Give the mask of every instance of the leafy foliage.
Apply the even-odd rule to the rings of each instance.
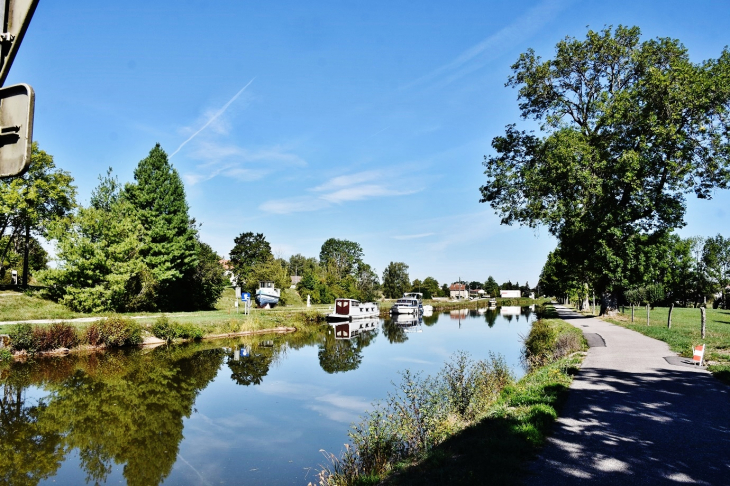
[[[145,236],[140,251],[144,264],[149,268],[159,285],[157,303],[161,309],[176,309],[183,306],[186,298],[181,290],[185,276],[197,267],[197,243],[194,222],[189,218],[184,186],[177,171],[171,165],[164,151],[158,143],[145,159],[141,160],[134,172],[135,183],[125,185],[124,196],[135,210],[137,218],[144,229]]]
[[[31,151],[31,163],[27,171],[21,176],[0,181],[0,279],[4,278],[7,267],[19,265],[21,260],[8,253],[11,248],[17,255],[22,247],[26,228],[30,229],[33,234],[45,236],[49,225],[66,216],[75,206],[76,187],[72,185],[73,179],[69,173],[56,168],[53,157],[44,151],[40,150],[38,144],[34,142]],[[38,258],[44,259],[44,253],[35,248],[34,263],[30,268],[36,270],[45,267],[45,262],[40,262]]]
[[[383,274],[383,293],[386,298],[398,298],[410,290],[411,286],[408,273],[408,265],[401,262],[390,262]]]
[[[625,288],[632,283],[631,268],[638,268],[655,241],[683,223],[686,193],[694,192],[699,198],[710,198],[715,188],[727,188],[730,180],[728,149],[730,90],[730,52],[724,49],[719,58],[693,65],[679,41],[663,38],[641,42],[639,29],[619,26],[613,33],[609,27],[600,32],[589,31],[585,40],[567,38],[557,44],[555,58],[544,62],[531,50],[521,55],[507,84],[519,88],[519,105],[523,116],[541,122],[542,138],[508,125],[505,135],[494,138],[492,143],[497,155],[484,158],[488,183],[481,187],[482,198],[500,214],[503,224],[545,225],[558,239],[562,258],[566,260],[576,282],[593,284],[599,291]]]
[[[234,273],[237,279],[240,284],[252,285],[256,285],[256,279],[251,276],[254,266],[264,263],[273,258],[270,245],[266,240],[262,233],[244,232],[234,239],[234,246],[230,253],[231,261],[234,267]]]

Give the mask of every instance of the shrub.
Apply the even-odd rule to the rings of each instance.
[[[159,338],[169,342],[176,338],[187,339],[200,339],[203,337],[204,333],[202,329],[192,324],[183,324],[172,322],[165,316],[160,316],[154,323],[151,330],[154,335]]]
[[[0,351],[0,362],[8,361],[12,360],[13,356],[12,352],[9,350],[5,348],[1,348]]]
[[[99,332],[103,343],[109,347],[119,347],[127,345],[136,345],[142,343],[142,327],[137,323],[131,319],[115,315],[99,322]]]
[[[459,429],[485,415],[489,405],[495,402],[501,390],[513,381],[504,358],[491,355],[489,360],[473,362],[467,353],[458,351],[435,378],[429,377],[423,379],[407,370],[400,374],[402,378],[395,393],[389,395],[385,403],[376,403],[374,410],[368,413],[349,433],[350,443],[340,458],[330,454],[326,454],[332,465],[319,473],[319,484],[368,484],[389,470],[396,464],[405,460],[418,458]]]
[[[200,328],[190,323],[186,324],[176,324],[175,329],[176,337],[184,339],[193,339],[197,340],[202,338],[205,332]]]
[[[10,329],[9,334],[13,349],[18,350],[25,350],[29,352],[34,352],[35,350],[33,336],[33,327],[29,324],[17,324]]]
[[[162,316],[156,319],[151,329],[153,335],[168,342],[172,341],[176,337],[176,333],[172,321],[171,323],[166,316]]]
[[[556,337],[556,333],[553,327],[545,320],[538,320],[533,325],[530,332],[525,340],[525,356],[528,362],[532,366],[540,366],[545,364],[551,360],[553,356],[554,345]]]
[[[103,339],[101,333],[100,325],[97,321],[89,325],[86,329],[84,333],[84,342],[92,346],[98,346],[103,343]]]

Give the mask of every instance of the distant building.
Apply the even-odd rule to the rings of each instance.
[[[291,276],[291,289],[295,289],[298,283],[302,280],[302,276]]]
[[[224,270],[224,276],[230,280],[231,284],[235,286],[237,282],[237,280],[233,272],[233,265],[230,260],[220,259],[219,263]]]
[[[449,287],[450,293],[450,298],[455,299],[468,299],[469,293],[467,289],[465,284],[458,283],[454,283]]]
[[[500,296],[503,298],[520,298],[521,296],[521,291],[519,290],[500,290]]]

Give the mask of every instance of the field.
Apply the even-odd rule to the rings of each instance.
[[[686,357],[692,357],[692,346],[706,344],[705,358],[708,362],[709,368],[718,378],[730,383],[730,310],[714,309],[706,309],[706,339],[701,339],[701,314],[699,308],[679,308],[675,307],[672,313],[672,329],[667,329],[668,308],[658,307],[650,311],[650,321],[647,327],[645,307],[635,308],[634,323],[631,322],[631,310],[627,306],[624,313],[606,320],[615,324],[634,330],[643,334],[668,343],[672,350]]]

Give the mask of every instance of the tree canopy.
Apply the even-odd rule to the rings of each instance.
[[[251,275],[253,269],[256,265],[264,263],[273,258],[270,244],[267,242],[263,233],[244,232],[234,239],[234,246],[230,253],[230,258],[234,268],[234,273],[239,283],[252,283],[248,280],[256,280]]]
[[[386,298],[398,298],[402,297],[404,293],[409,291],[411,287],[408,272],[408,265],[401,262],[390,262],[383,274],[383,293]]]
[[[73,179],[69,173],[57,168],[51,155],[40,149],[36,141],[32,144],[31,163],[27,171],[21,176],[0,181],[0,238],[2,242],[0,246],[0,280],[8,267],[6,263],[18,264],[18,260],[12,259],[6,260],[10,251],[19,250],[21,237],[27,227],[32,235],[45,236],[50,225],[66,216],[75,207],[76,188],[73,184]]]
[[[700,198],[711,198],[714,188],[727,188],[730,181],[730,117],[730,52],[723,50],[719,58],[692,64],[686,49],[678,40],[663,38],[641,41],[639,28],[618,26],[613,33],[610,27],[599,32],[589,31],[584,41],[569,37],[557,43],[554,59],[543,60],[531,49],[520,56],[506,85],[519,88],[518,97],[522,117],[540,122],[541,135],[518,130],[515,125],[508,125],[505,134],[492,139],[495,155],[485,157],[487,183],[481,187],[481,202],[489,203],[501,217],[502,224],[543,225],[557,238],[571,272],[580,272],[579,278],[602,290],[622,289],[633,283],[627,268],[642,258],[651,235],[660,235],[684,224],[686,194],[693,193]]]
[[[358,264],[362,262],[363,252],[361,247],[358,243],[347,240],[342,240],[333,238],[329,238],[322,245],[319,257],[321,265],[326,268],[331,265],[335,268],[341,279],[347,275],[352,274],[356,271]]]

